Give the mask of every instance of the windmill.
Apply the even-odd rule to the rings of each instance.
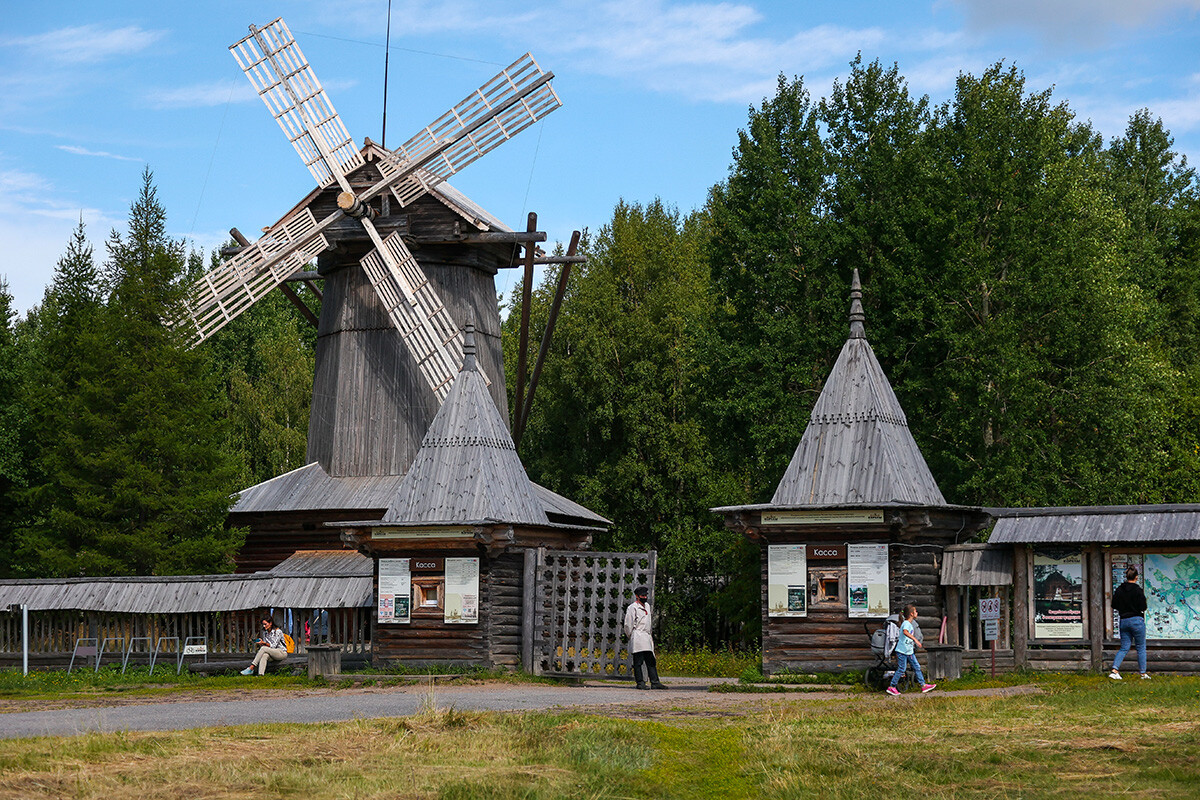
[[[493,275],[498,267],[510,265],[523,247],[527,299],[535,263],[564,263],[564,273],[578,256],[543,258],[534,245],[546,239],[531,213],[526,232],[510,231],[445,183],[446,179],[560,107],[548,73],[527,53],[392,151],[368,140],[362,150],[354,143],[283,19],[277,19],[233,44],[229,49],[318,184],[316,189],[252,243],[234,231],[242,247],[190,287],[179,323],[191,331],[194,344],[204,341],[279,286],[288,294],[287,281],[323,279],[307,461],[320,465],[321,476],[308,475],[309,484],[331,479],[394,478],[406,471],[462,363],[462,325],[472,320],[481,334],[479,362],[502,415],[508,418]],[[527,415],[523,356],[517,402],[518,427]],[[521,353],[526,353],[528,298],[523,313]],[[454,220],[436,214],[452,207]],[[312,494],[312,485],[292,491]],[[316,258],[317,273],[305,269]]]

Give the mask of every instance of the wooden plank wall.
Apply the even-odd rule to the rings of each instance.
[[[378,667],[401,666],[420,668],[430,666],[477,666],[486,668],[493,666],[489,640],[491,616],[493,612],[493,594],[491,584],[493,563],[487,556],[480,556],[478,551],[437,553],[438,557],[478,556],[480,560],[480,618],[477,624],[446,624],[440,612],[435,616],[421,616],[414,613],[411,622],[406,624],[375,624],[373,640],[373,664]],[[378,590],[378,568],[376,568],[376,594]]]
[[[883,621],[873,618],[850,618],[845,605],[835,609],[810,608],[807,618],[772,618],[767,615],[766,589],[768,580],[767,567],[767,547],[761,547],[761,602],[763,625],[763,670],[767,674],[783,671],[808,672],[839,672],[866,669],[877,662],[871,651],[869,633],[880,627]],[[941,625],[944,604],[937,559],[941,545],[906,546],[893,544],[889,549],[891,607],[898,614],[904,605],[912,603],[918,607],[918,620],[926,641],[935,642]]]
[[[486,623],[490,665],[515,670],[521,667],[522,619],[524,558],[523,551],[504,554],[492,560],[489,584],[490,608]]]
[[[300,550],[341,550],[346,549],[340,539],[340,530],[323,526],[325,522],[376,519],[382,516],[383,510],[362,510],[340,511],[321,510],[315,511],[239,514],[231,514],[228,519],[229,527],[248,527],[244,543],[235,557],[235,572],[243,574],[269,570]]]

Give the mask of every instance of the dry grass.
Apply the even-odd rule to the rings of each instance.
[[[1098,678],[1034,695],[1000,698],[935,695],[907,698],[862,697],[846,703],[781,697],[746,717],[627,719],[576,714],[498,714],[439,709],[432,694],[421,714],[406,718],[309,725],[263,725],[167,733],[127,733],[0,741],[0,798],[286,798],[719,798],[1026,798],[1127,794],[1137,797],[1188,798],[1200,797],[1200,779],[1194,765],[1200,761],[1200,680],[1159,678],[1153,684],[1111,685]]]

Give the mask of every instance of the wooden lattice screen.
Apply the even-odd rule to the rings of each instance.
[[[526,553],[525,586],[525,661],[534,674],[571,677],[632,678],[632,663],[622,631],[624,613],[638,586],[648,586],[653,606],[657,551],[632,553],[553,551],[540,548]]]

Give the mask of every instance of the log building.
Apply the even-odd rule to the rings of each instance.
[[[865,335],[860,283],[856,270],[851,290],[850,334],[823,388],[787,470],[770,503],[714,508],[730,526],[761,546],[763,657],[763,672],[858,670],[874,664],[868,636],[886,617],[912,602],[927,641],[936,641],[947,608],[939,573],[945,547],[969,540],[990,521],[981,508],[949,504],[940,491],[908,427],[906,417]]]

